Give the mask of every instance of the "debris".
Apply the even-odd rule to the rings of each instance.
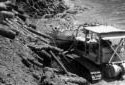
[[[30,18],[34,18],[37,19],[38,17],[43,18],[42,16],[50,15],[49,18],[51,20],[50,18],[54,17],[56,14],[61,13],[68,9],[66,5],[64,4],[63,0],[34,0],[26,0],[19,1],[21,0],[16,0],[15,2],[17,5],[12,4],[12,2],[7,0],[6,2],[0,2],[0,19],[1,17],[0,26],[0,45],[1,43],[0,50],[0,61],[6,62],[5,63],[6,67],[2,64],[0,64],[0,72],[1,74],[3,71],[3,74],[8,78],[2,78],[0,73],[0,75],[0,84],[13,84],[10,82],[11,80],[14,84],[14,85],[18,84],[29,85],[44,85],[49,84],[53,85],[57,84],[57,85],[61,84],[64,85],[66,81],[74,84],[83,83],[83,80],[78,80],[74,78],[74,74],[69,72],[69,71],[62,60],[69,62],[68,58],[65,54],[70,53],[70,50],[65,50],[62,48],[60,48],[56,42],[56,39],[52,36],[48,34],[43,31],[39,31],[43,29],[49,30],[53,28],[50,25],[50,29],[46,26],[51,23],[45,21],[48,23],[40,23],[44,25],[45,26],[38,26],[42,28],[40,30],[37,25],[38,24],[34,25],[30,24],[25,21]],[[65,28],[71,28],[70,23],[63,21],[66,23],[59,23],[60,27]],[[52,62],[54,62],[56,66],[60,67],[58,68],[60,69],[54,68],[53,69]],[[22,4],[26,6],[22,11],[20,7],[18,6],[22,5]],[[8,83],[6,79],[11,79]],[[51,24],[56,28],[56,25]],[[64,79],[65,76],[68,79]],[[62,18],[57,17],[59,18],[58,20]],[[62,32],[62,36],[63,38],[63,34]],[[72,32],[71,35],[69,36],[72,36]],[[66,64],[69,65],[71,64]]]
[[[51,50],[50,52],[51,54],[58,64],[59,64],[66,74],[68,74],[68,72],[64,66],[61,62],[55,55]]]

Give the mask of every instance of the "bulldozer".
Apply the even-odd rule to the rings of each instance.
[[[73,63],[73,65],[70,69],[74,68],[74,69],[69,71],[85,78],[91,82],[99,81],[100,80],[104,78],[109,79],[118,79],[124,76],[125,72],[125,30],[123,29],[119,29],[113,26],[101,25],[93,25],[89,26],[81,25],[77,30],[77,32],[73,31],[65,31],[61,33],[57,33],[56,40],[60,48],[65,48],[63,49],[67,51],[67,48],[70,49],[66,46],[70,46],[71,49],[73,46],[73,48],[72,52],[68,52],[70,56],[65,55],[68,57],[70,57],[69,61],[67,62],[72,61],[74,62],[70,64],[70,67]],[[75,72],[73,72],[73,71],[75,68]],[[74,63],[77,63],[77,65],[75,64]],[[66,64],[67,65],[70,63]],[[78,31],[79,29],[79,33]],[[73,45],[72,43],[73,41]],[[73,36],[74,35],[76,36]]]
[[[124,75],[125,73],[125,30],[116,28],[116,27],[111,26],[99,25],[97,26],[91,26],[83,27],[83,35],[81,36],[77,36],[75,37],[76,41],[77,41],[83,44],[78,44],[79,47],[76,48],[75,52],[82,57],[78,58],[74,59],[77,61],[85,67],[89,73],[89,78],[91,81],[95,81],[100,80],[104,77],[109,78],[111,79],[120,77]]]

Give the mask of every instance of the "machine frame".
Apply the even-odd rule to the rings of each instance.
[[[125,30],[116,28],[112,26],[108,26],[101,25],[97,26],[84,27],[83,32],[84,35],[82,36],[78,36],[77,35],[76,40],[81,41],[84,43],[84,49],[85,49],[82,54],[83,54],[82,58],[83,57],[93,62],[94,63],[93,65],[92,63],[91,66],[94,67],[94,64],[96,64],[97,65],[99,69],[94,71],[94,69],[93,71],[91,67],[90,69],[87,64],[86,66],[86,63],[82,64],[90,71],[91,77],[92,75],[92,80],[97,80],[102,78],[101,74],[103,74],[103,70],[105,70],[104,76],[105,75],[106,75],[110,78],[117,77],[117,76],[125,73]],[[110,58],[110,59],[107,60],[109,61],[104,62],[103,59],[104,58],[108,56],[102,56],[103,54],[102,50],[103,48],[102,41],[106,41],[104,42],[107,43],[108,46],[112,51]],[[99,47],[94,49],[98,49],[97,55],[96,57],[92,56],[89,55],[90,50],[92,50],[89,45],[94,45],[96,42],[97,46]],[[114,48],[112,44],[108,41],[110,40],[113,40],[114,39],[118,40],[119,38],[119,41],[116,47]],[[115,61],[113,61],[113,58],[117,58],[115,57],[119,58]],[[120,48],[120,53],[119,53],[118,49]],[[122,53],[123,53],[122,56],[121,53]],[[100,73],[99,71],[100,68]],[[103,68],[105,69],[102,69]]]

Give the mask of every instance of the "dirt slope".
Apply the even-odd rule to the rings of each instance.
[[[39,20],[37,19],[32,19],[28,17],[31,17],[36,18],[36,16],[27,16],[28,14],[29,13],[24,10],[22,11],[21,9],[14,5],[10,2],[0,2],[0,85],[76,85],[85,84],[87,83],[86,79],[83,78],[69,72],[67,72],[64,68],[64,71],[61,69],[60,64],[58,61],[58,57],[56,56],[61,55],[58,53],[62,53],[62,49],[55,46],[56,45],[51,44],[53,40],[50,36],[45,33],[45,30],[41,29],[38,25],[35,24],[36,26],[30,24],[33,24],[33,20]],[[45,27],[51,23],[45,24],[49,20],[47,19],[40,19],[46,22],[41,23],[43,27],[47,28],[48,29],[52,29],[51,24],[49,27]],[[55,64],[54,66],[59,67],[59,70],[53,67],[53,61]],[[44,15],[39,15],[39,11],[37,15],[42,16]],[[58,25],[52,24],[52,25],[56,25],[55,26],[54,28]],[[58,2],[61,0],[55,0]],[[54,10],[50,12],[54,13]],[[13,0],[13,2],[15,1],[17,0]],[[55,12],[59,12],[61,11],[57,11]],[[52,32],[52,30],[49,31]],[[17,7],[16,9],[14,8]]]

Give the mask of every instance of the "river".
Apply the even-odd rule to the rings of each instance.
[[[99,21],[99,18],[101,22],[105,22],[109,24],[112,24],[120,28],[123,28],[124,30],[125,26],[125,0],[81,0],[81,4],[84,4],[84,6],[86,2],[91,2],[86,4],[88,5],[92,5],[95,9],[94,10],[93,8],[94,12],[93,11],[90,13],[89,13],[92,18],[89,19],[92,19],[93,17],[98,18]],[[82,17],[79,18],[83,21],[85,20],[84,17],[80,18]],[[88,16],[88,13],[84,14]],[[83,14],[81,15],[83,16]]]
[[[106,17],[108,21],[109,20],[112,24],[113,23],[117,25],[121,28],[124,28],[125,26],[125,0],[89,0],[93,2],[93,3],[97,3],[101,5],[103,7],[99,8],[99,14],[101,14],[101,15]]]

